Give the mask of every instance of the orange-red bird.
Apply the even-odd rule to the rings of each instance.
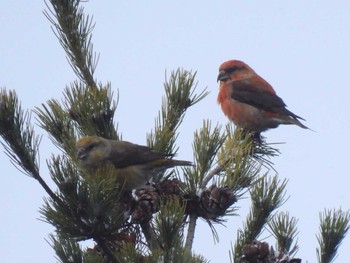
[[[253,133],[259,133],[271,128],[275,128],[281,124],[293,124],[305,129],[309,128],[302,124],[299,119],[305,120],[297,115],[286,109],[286,105],[280,97],[276,95],[275,91],[270,84],[257,74],[248,65],[241,61],[237,60],[229,60],[220,65],[218,79],[216,80],[220,81],[220,88],[217,100],[226,116],[237,126]]]

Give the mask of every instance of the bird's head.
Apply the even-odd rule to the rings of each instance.
[[[217,81],[222,81],[224,82],[228,80],[233,80],[231,81],[247,78],[256,73],[245,63],[241,61],[237,60],[231,60],[224,62],[219,68],[219,74],[217,78]]]
[[[90,168],[97,167],[101,161],[103,161],[109,153],[110,149],[109,145],[107,140],[101,137],[84,137],[80,139],[76,142],[77,159],[78,158],[83,168]]]

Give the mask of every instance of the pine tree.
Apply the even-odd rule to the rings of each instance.
[[[302,262],[297,256],[297,220],[287,212],[278,211],[285,201],[287,181],[270,175],[274,170],[270,158],[279,154],[279,150],[263,141],[258,141],[242,130],[212,124],[210,120],[203,120],[203,126],[196,131],[192,147],[194,159],[193,166],[161,173],[154,177],[151,184],[131,193],[122,189],[108,173],[89,177],[80,170],[75,149],[75,141],[82,136],[99,136],[110,139],[120,140],[122,135],[114,121],[117,107],[110,83],[103,84],[96,81],[94,74],[97,65],[98,57],[93,49],[92,40],[93,20],[84,11],[79,0],[51,0],[44,12],[65,52],[78,79],[64,90],[62,100],[52,99],[33,110],[38,125],[45,130],[53,143],[62,152],[47,158],[48,171],[57,188],[52,190],[44,180],[39,169],[39,148],[41,136],[35,135],[30,112],[23,110],[15,91],[2,88],[0,92],[0,133],[5,151],[12,163],[23,172],[39,182],[48,195],[40,211],[43,219],[56,229],[50,236],[51,244],[60,262],[209,262],[204,256],[194,254],[192,250],[198,218],[207,222],[213,236],[218,240],[214,224],[225,224],[226,218],[240,212],[237,205],[243,196],[250,196],[251,208],[243,227],[237,231],[237,237],[227,262]],[[154,150],[166,154],[175,154],[178,149],[176,142],[179,128],[187,112],[207,95],[206,88],[198,92],[195,72],[178,69],[170,73],[164,84],[165,95],[153,130],[147,133],[147,145]],[[332,262],[343,239],[349,229],[350,213],[339,210],[324,210],[320,217],[320,227],[318,255],[318,263]],[[260,233],[269,230],[277,242],[275,247],[259,240]],[[87,248],[81,246],[80,241],[93,240],[95,245]]]

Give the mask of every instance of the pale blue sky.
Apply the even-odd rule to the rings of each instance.
[[[87,13],[93,14],[96,25],[93,35],[94,49],[101,54],[95,77],[102,82],[111,81],[113,90],[119,90],[120,99],[116,117],[124,139],[141,144],[146,144],[146,134],[153,126],[161,101],[165,72],[181,67],[198,71],[199,91],[207,86],[211,94],[187,114],[180,132],[178,158],[192,160],[191,146],[194,131],[201,127],[203,119],[211,119],[213,123],[225,125],[227,121],[216,102],[218,87],[216,80],[219,64],[230,59],[240,59],[247,63],[273,86],[292,111],[306,119],[306,125],[317,132],[312,132],[292,126],[286,126],[264,133],[269,142],[287,142],[279,147],[283,154],[272,160],[281,177],[289,179],[287,190],[290,200],[279,210],[286,211],[298,218],[300,252],[296,255],[305,261],[316,262],[316,253],[319,213],[325,208],[338,208],[349,209],[350,203],[348,160],[350,121],[349,113],[350,53],[350,5],[348,1],[220,1],[132,1],[92,0],[84,5]],[[24,108],[31,109],[51,98],[61,99],[64,87],[76,79],[66,60],[65,55],[42,12],[45,7],[44,1],[0,1],[0,86],[16,90]],[[23,175],[13,167],[1,149],[0,160],[2,183],[0,187],[0,249],[2,262],[55,262],[53,251],[45,240],[52,229],[49,225],[39,220],[38,210],[43,204],[42,198],[47,195],[36,181]],[[221,243],[214,245],[210,230],[204,222],[199,221],[199,230],[195,239],[195,252],[200,253],[215,263],[229,262],[228,252],[248,209],[247,199],[238,202],[240,216],[230,219],[226,227],[217,225]],[[53,152],[57,152],[44,134],[41,150],[41,171],[45,179],[49,180],[45,159]],[[348,262],[349,235],[340,249],[340,254],[336,262]]]

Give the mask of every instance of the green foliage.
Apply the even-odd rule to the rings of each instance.
[[[170,73],[170,77],[164,82],[165,96],[163,98],[161,108],[155,121],[155,128],[151,132],[147,134],[147,145],[156,151],[167,154],[176,154],[178,148],[175,143],[179,133],[177,131],[184,118],[186,112],[188,108],[194,105],[204,98],[209,93],[204,90],[198,94],[195,93],[197,86],[195,79],[196,74],[182,69],[179,69]],[[164,177],[164,173],[160,173],[159,175],[154,177],[154,181],[157,182],[162,178],[167,178],[168,176]]]
[[[1,142],[4,148],[6,153],[14,165],[24,173],[37,179],[39,172],[39,166],[38,153],[40,141],[40,136],[35,136],[34,130],[31,122],[31,118],[30,114],[22,109],[15,91],[8,91],[5,89],[0,89],[0,134],[4,141],[5,142]]]
[[[52,25],[52,28],[56,36],[66,53],[72,68],[78,77],[89,87],[95,87],[97,86],[93,76],[98,61],[98,57],[93,50],[93,46],[91,42],[92,38],[92,31],[94,27],[94,23],[92,21],[92,16],[85,16],[83,7],[80,4],[81,0],[50,0],[52,10],[48,4],[47,5],[48,9],[43,12]]]
[[[219,149],[225,140],[225,136],[220,133],[221,125],[216,125],[212,130],[211,126],[211,122],[208,120],[203,121],[203,126],[200,130],[195,132],[194,137],[193,149],[194,157],[194,167],[186,168],[184,173],[186,186],[185,192],[186,190],[190,194],[196,194],[198,188],[205,188],[207,183],[212,177],[208,178],[207,176],[209,171],[212,167],[217,153]]]
[[[63,108],[58,101],[54,99],[48,101],[47,105],[42,104],[43,109],[36,108],[36,112],[41,127],[48,132],[53,143],[62,150],[66,152],[72,157],[75,155],[75,142],[78,136],[83,136],[94,135],[117,140],[119,136],[114,124],[113,119],[117,104],[113,100],[113,94],[110,85],[103,87],[95,88],[85,87],[80,83],[74,83],[70,88],[65,88],[65,99],[63,102]]]
[[[164,257],[166,262],[178,262],[173,260],[179,251],[182,247],[183,219],[185,210],[183,206],[178,199],[170,199],[162,206],[154,221],[154,225],[156,230],[159,242],[161,246],[165,253]]]
[[[83,252],[77,242],[72,240],[66,239],[62,237],[59,236],[55,237],[55,236],[51,234],[50,237],[51,245],[55,251],[57,256],[57,259],[62,263],[81,263],[85,262],[83,259]]]
[[[41,128],[47,131],[51,140],[61,151],[66,152],[73,159],[75,155],[75,145],[76,137],[74,125],[72,120],[69,115],[61,106],[57,100],[53,99],[49,101],[48,100],[47,105],[42,104],[42,109],[36,108],[35,112]]]
[[[255,148],[257,147],[251,137],[251,135],[240,129],[232,130],[232,126],[228,125],[226,127],[226,139],[218,154],[218,162],[224,175],[218,182],[219,185],[225,185],[229,186],[235,194],[239,195],[248,189],[253,185],[254,181],[258,179],[260,175],[262,163],[256,159],[256,157],[253,153]],[[265,156],[269,156],[267,152]]]
[[[277,250],[282,253],[291,255],[292,257],[298,250],[298,246],[296,241],[293,247],[293,242],[294,242],[298,232],[297,228],[297,224],[298,220],[294,217],[290,217],[288,212],[280,212],[272,218],[273,219],[267,223],[269,227],[271,232],[275,238],[277,242]]]
[[[253,187],[250,192],[252,203],[250,211],[246,219],[243,229],[238,229],[236,241],[231,253],[234,254],[235,262],[239,262],[242,257],[243,248],[245,244],[249,244],[259,237],[265,225],[271,220],[273,212],[284,203],[285,199],[285,189],[287,184],[286,180],[280,181],[277,176],[271,178],[267,178],[266,176],[261,178]]]
[[[65,98],[64,105],[71,118],[76,121],[76,128],[80,136],[95,135],[110,139],[119,139],[119,136],[113,120],[115,112],[118,104],[113,100],[113,93],[111,90],[111,86],[109,83],[104,86],[100,85],[96,87],[85,86],[80,83],[73,83],[70,88],[67,87],[65,91]]]
[[[63,157],[53,157],[48,166],[50,170],[50,174],[52,179],[56,184],[59,190],[56,194],[63,201],[58,203],[51,199],[46,199],[45,204],[41,211],[44,220],[55,226],[57,232],[60,236],[77,240],[84,240],[97,237],[107,237],[116,234],[121,228],[125,220],[124,215],[124,207],[121,201],[121,195],[120,186],[117,185],[115,176],[112,176],[110,171],[100,171],[93,176],[81,177],[75,165],[67,159]]]
[[[194,93],[198,84],[194,82],[196,74],[182,69],[179,69],[171,73],[169,80],[166,80],[164,84],[165,92],[165,97],[163,97],[161,108],[155,122],[155,126],[154,131],[151,131],[147,136],[147,145],[151,148],[158,152],[161,152],[167,154],[175,154],[178,148],[174,145],[178,134],[177,129],[182,122],[185,115],[186,110],[197,103],[205,97],[209,93],[204,90],[199,94]]]
[[[340,209],[336,210],[326,210],[320,214],[320,233],[317,237],[320,246],[317,250],[318,262],[323,263],[328,263],[333,262],[337,254],[337,251],[341,243],[348,231],[350,226],[350,215],[349,211],[345,212]]]

